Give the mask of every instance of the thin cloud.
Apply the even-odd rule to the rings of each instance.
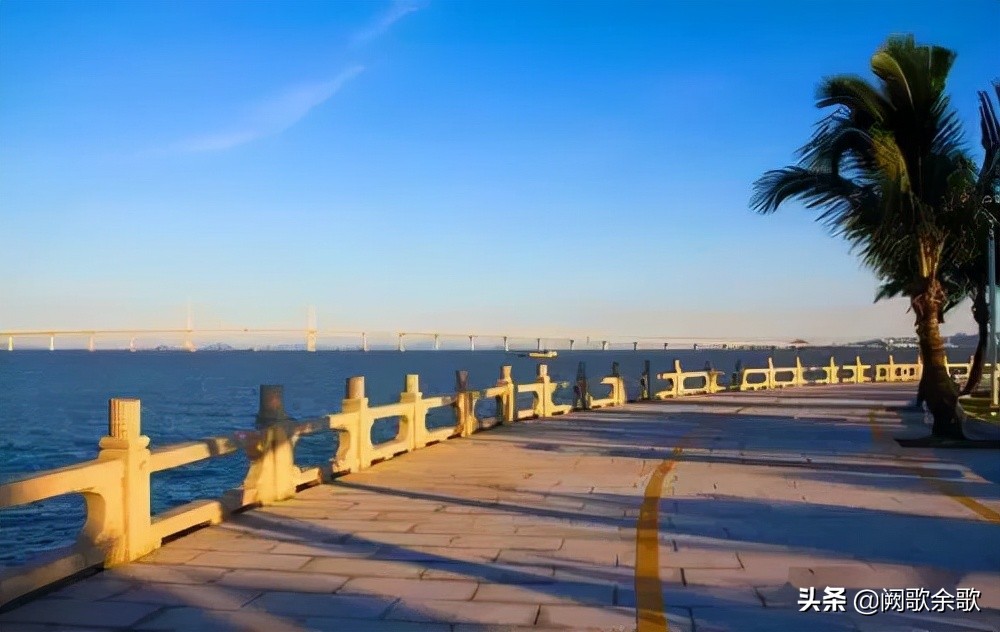
[[[424,4],[411,0],[396,0],[367,27],[357,32],[352,39],[352,46],[358,46],[367,43],[383,35],[397,22],[407,15],[423,8]]]
[[[243,117],[241,123],[233,129],[190,137],[177,142],[172,148],[182,152],[207,152],[227,150],[262,138],[279,134],[295,125],[311,111],[331,98],[348,82],[365,70],[363,66],[353,66],[329,81],[295,86],[252,105]]]

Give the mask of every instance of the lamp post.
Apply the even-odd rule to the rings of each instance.
[[[994,227],[992,221],[989,228],[988,247],[988,276],[989,336],[987,349],[991,364],[990,378],[991,386],[991,407],[997,407],[1000,399],[1000,384],[997,379],[997,363],[998,347],[996,338],[997,332],[998,308],[997,310],[996,262]]]

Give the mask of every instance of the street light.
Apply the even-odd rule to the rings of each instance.
[[[995,240],[994,233],[994,225],[992,221],[989,226],[988,249],[988,279],[989,328],[988,351],[991,363],[990,379],[991,383],[991,407],[997,407],[1000,402],[1000,383],[997,378],[997,327],[998,311],[997,307],[996,266]]]

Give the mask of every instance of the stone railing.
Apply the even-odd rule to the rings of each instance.
[[[620,371],[618,362],[612,362],[611,375],[602,379],[600,384],[610,387],[607,396],[600,398],[595,398],[591,392],[589,383],[586,374],[586,366],[585,362],[579,362],[576,383],[574,387],[574,407],[583,410],[598,409],[603,407],[624,405],[628,401],[625,380]]]
[[[456,391],[451,395],[423,396],[417,375],[407,375],[398,403],[369,406],[363,377],[348,378],[340,412],[305,420],[291,420],[284,411],[282,386],[262,385],[255,429],[151,449],[149,438],[141,434],[140,401],[135,399],[112,399],[109,403],[109,435],[100,440],[97,459],[41,473],[0,485],[0,509],[32,503],[69,494],[83,494],[87,518],[75,544],[0,573],[0,606],[92,567],[117,565],[136,560],[161,546],[164,539],[191,528],[221,522],[227,514],[252,506],[276,503],[294,496],[298,490],[340,474],[366,469],[379,462],[442,441],[524,419],[549,417],[569,412],[573,406],[556,404],[552,396],[561,385],[551,381],[546,364],[538,365],[535,382],[516,384],[509,365],[503,367],[496,385],[481,391],[469,390],[467,372],[456,371]],[[238,452],[245,453],[250,464],[241,486],[224,493],[221,498],[196,500],[151,516],[151,474]],[[329,431],[338,434],[338,449],[327,464],[302,468],[295,464],[295,446],[301,437]],[[379,444],[372,443],[372,428],[377,420],[394,417],[399,419],[397,435]],[[428,410],[451,406],[456,423],[440,428],[427,428]],[[613,401],[597,400],[603,405],[625,404],[624,383],[618,375],[612,376]],[[496,417],[480,418],[476,413],[476,402],[483,397],[496,399]],[[533,395],[531,408],[518,409],[518,394]]]
[[[896,363],[890,354],[887,363],[871,365],[862,363],[860,357],[856,357],[854,364],[838,365],[835,358],[831,356],[828,365],[805,367],[797,357],[794,367],[775,367],[772,359],[768,358],[766,368],[744,368],[737,371],[730,388],[734,390],[745,391],[827,384],[879,382],[894,382],[919,381],[923,365],[919,362],[906,364]],[[874,375],[868,375],[869,369],[874,369]]]
[[[282,386],[262,385],[255,429],[152,449],[140,430],[140,401],[132,399],[114,399],[109,402],[109,435],[100,439],[98,455],[94,460],[36,474],[0,485],[0,509],[23,505],[70,494],[81,494],[85,500],[86,520],[75,544],[27,564],[0,572],[0,606],[89,568],[122,564],[138,559],[159,547],[164,539],[194,527],[221,522],[227,514],[250,507],[275,503],[293,497],[299,489],[446,440],[524,419],[552,417],[572,411],[624,405],[627,401],[626,383],[616,362],[599,384],[609,388],[605,397],[592,396],[584,363],[580,363],[574,390],[574,405],[556,404],[552,396],[561,385],[551,381],[546,364],[539,364],[534,382],[516,384],[509,366],[504,366],[494,387],[470,391],[467,372],[456,371],[456,392],[447,395],[423,396],[417,375],[408,375],[398,402],[370,407],[363,377],[348,378],[340,412],[305,420],[290,420],[284,410]],[[640,381],[640,400],[660,400],[695,395],[822,384],[918,381],[922,364],[897,364],[890,354],[886,364],[866,365],[857,357],[854,364],[838,365],[832,356],[827,366],[804,367],[798,359],[793,367],[776,367],[769,357],[766,368],[739,368],[728,385],[719,384],[724,373],[707,366],[702,371],[685,371],[676,360],[671,371],[654,375],[666,385],[658,389],[647,360]],[[215,499],[196,500],[151,516],[151,474],[238,452],[246,454],[250,465],[241,486]],[[325,432],[338,433],[338,448],[328,463],[304,468],[295,465],[295,446],[301,437]],[[387,441],[375,444],[370,437],[376,420],[398,417],[398,432]],[[445,427],[427,428],[428,411],[447,407],[451,407],[456,422]],[[480,418],[476,413],[476,402],[489,397],[496,401],[495,417]],[[531,407],[519,409],[517,395],[531,394]],[[949,370],[968,373],[969,364],[949,364]]]
[[[662,390],[651,389],[650,395],[652,399],[666,399],[701,394],[710,394],[723,391],[727,388],[719,384],[718,378],[725,373],[714,370],[709,366],[701,371],[683,371],[680,361],[674,360],[673,372],[657,373],[656,378],[666,382],[666,388]]]

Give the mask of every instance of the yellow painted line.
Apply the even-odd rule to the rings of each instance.
[[[966,507],[981,517],[988,521],[996,524],[1000,524],[1000,513],[964,494],[958,489],[948,482],[935,478],[933,471],[926,468],[922,468],[918,466],[913,468],[915,474],[919,475],[929,484],[940,492]]]
[[[656,468],[646,486],[637,524],[636,533],[636,558],[635,581],[637,632],[669,632],[669,627],[665,613],[662,585],[659,573],[659,505],[666,476],[676,465],[675,459],[682,451],[682,447],[674,447],[670,458],[665,460]]]
[[[937,478],[933,469],[919,466],[906,466],[906,470],[912,474],[918,476],[941,493],[961,504],[989,522],[1000,524],[1000,513],[989,507],[964,494],[957,488],[948,482]],[[886,442],[881,430],[875,422],[875,410],[870,410],[868,417],[874,442],[879,443]]]

